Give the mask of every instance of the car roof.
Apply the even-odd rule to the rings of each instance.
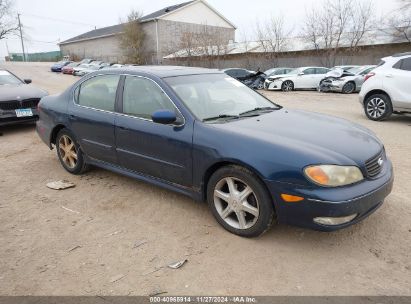
[[[316,66],[307,66],[305,67],[300,67],[297,69],[301,69],[316,68],[321,68],[330,69],[326,67]]]
[[[211,69],[194,67],[176,66],[152,66],[146,65],[148,66],[127,66],[120,68],[110,70],[112,71],[116,71],[116,73],[130,73],[137,72],[149,74],[156,76],[160,78],[172,77],[188,75],[205,74],[222,74],[223,72],[216,69]]]

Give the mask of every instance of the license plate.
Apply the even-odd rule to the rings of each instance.
[[[17,109],[15,110],[17,118],[18,117],[28,117],[33,116],[32,109],[30,108],[26,108],[28,109]]]

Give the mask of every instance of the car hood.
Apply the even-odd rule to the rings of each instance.
[[[272,81],[273,80],[277,80],[288,76],[285,74],[282,75],[276,75],[267,77],[267,79]],[[289,76],[291,76],[290,74]]]
[[[304,154],[304,158],[310,158],[312,163],[322,163],[347,165],[352,164],[363,165],[365,161],[376,155],[382,150],[383,146],[373,132],[364,127],[346,120],[330,116],[309,112],[297,110],[287,110],[283,108],[257,117],[241,119],[237,121],[213,125],[217,128],[223,129],[231,134],[235,133],[239,136],[246,137],[278,148],[285,153],[291,153]]]
[[[20,85],[0,85],[0,102],[3,101],[22,100],[32,98],[41,98],[49,94],[45,91],[36,87],[31,85],[22,84]]]

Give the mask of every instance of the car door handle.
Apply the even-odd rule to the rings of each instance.
[[[388,78],[392,78],[394,76],[391,74],[387,74],[386,77]]]

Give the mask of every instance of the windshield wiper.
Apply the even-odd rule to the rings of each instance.
[[[243,116],[251,114],[257,114],[259,112],[263,112],[276,110],[279,108],[271,107],[258,107],[251,110],[240,113],[239,116]]]
[[[221,114],[217,116],[216,116],[203,119],[204,122],[209,121],[211,121],[221,119],[237,119],[240,117],[237,115]]]

